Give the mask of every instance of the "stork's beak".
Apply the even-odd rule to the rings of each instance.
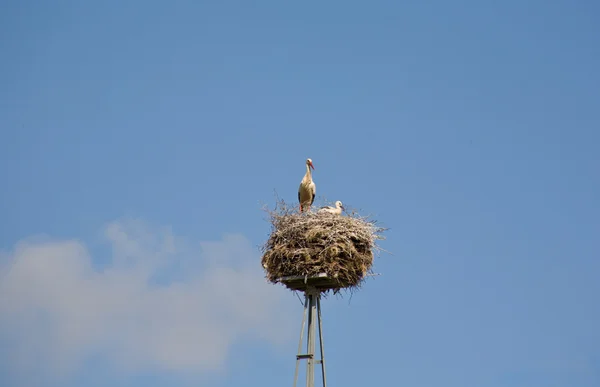
[[[313,164],[311,162],[310,164],[311,167],[314,171],[315,168]]]

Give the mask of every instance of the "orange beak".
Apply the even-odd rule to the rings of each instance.
[[[315,168],[313,164],[311,162],[310,164],[311,167],[314,171]]]

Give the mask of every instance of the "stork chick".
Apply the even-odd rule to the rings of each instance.
[[[305,210],[309,210],[314,201],[316,194],[316,186],[312,179],[311,168],[314,170],[315,169],[313,165],[312,161],[309,157],[306,161],[306,172],[300,184],[298,191],[298,197],[300,208],[300,212],[303,212]]]
[[[342,211],[344,208],[342,202],[338,200],[338,201],[335,202],[335,207],[328,206],[322,207],[319,209],[318,213],[327,213],[337,215],[341,215]]]

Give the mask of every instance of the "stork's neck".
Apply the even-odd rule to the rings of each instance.
[[[306,181],[310,181],[312,180],[312,176],[310,166],[309,164],[306,164],[306,167],[307,171],[305,177],[308,180]]]

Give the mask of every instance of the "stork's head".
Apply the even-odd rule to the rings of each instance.
[[[337,208],[341,208],[344,209],[342,202],[338,200],[338,201],[335,202],[335,204]]]
[[[315,169],[311,159],[309,158],[307,158],[306,163],[309,166],[314,170]]]

